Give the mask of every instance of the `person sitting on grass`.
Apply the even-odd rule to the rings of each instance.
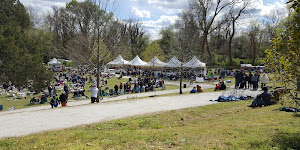
[[[43,104],[48,101],[46,95],[42,95],[41,99],[40,104]]]
[[[222,83],[221,81],[219,85],[217,84],[214,91],[225,90],[226,88],[226,86],[223,80]]]
[[[196,93],[197,91],[196,87],[192,87],[194,88],[189,92],[192,93]]]
[[[197,86],[197,92],[203,92],[203,88],[202,90],[201,86],[197,85],[196,88]]]
[[[34,97],[30,100],[30,104],[35,104],[39,103],[39,99],[37,99]]]
[[[257,96],[249,107],[255,107],[259,106],[261,107],[262,105],[267,106],[272,104],[271,100],[272,96],[270,92],[268,92],[268,88],[267,87],[263,87],[262,90],[265,91],[261,94],[257,95]]]

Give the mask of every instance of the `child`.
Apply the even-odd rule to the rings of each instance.
[[[59,106],[58,105],[58,102],[55,97],[54,95],[53,97],[50,101],[50,104],[52,108],[55,107]]]

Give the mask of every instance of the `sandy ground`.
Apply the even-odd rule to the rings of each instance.
[[[146,98],[142,99],[134,98],[136,99],[121,100],[127,98],[129,95],[124,95],[111,98],[105,98],[102,102],[91,104],[89,100],[81,101],[69,102],[68,107],[51,109],[49,104],[49,107],[44,106],[22,109],[11,111],[0,112],[0,118],[1,122],[0,127],[1,133],[0,138],[6,137],[21,136],[44,131],[55,130],[72,127],[80,125],[107,121],[121,118],[158,112],[172,110],[208,105],[216,103],[208,100],[217,99],[223,92],[215,92],[213,93],[203,93],[186,95]],[[173,90],[162,91],[136,94],[139,97],[144,97],[148,95],[157,95],[164,94]],[[249,95],[254,96],[262,91],[254,91],[246,90],[243,95]],[[190,90],[190,88],[186,88],[185,90]],[[130,95],[132,97],[135,95]]]

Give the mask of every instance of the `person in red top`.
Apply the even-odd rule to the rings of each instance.
[[[219,85],[216,85],[215,90],[215,91],[224,90],[226,89],[226,85],[225,84],[223,80],[222,83],[221,81]]]

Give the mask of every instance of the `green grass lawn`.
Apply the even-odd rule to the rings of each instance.
[[[240,101],[236,102],[220,103],[206,106],[156,113],[143,116],[139,116],[106,122],[80,126],[63,130],[51,131],[20,137],[6,138],[0,139],[0,149],[6,150],[15,149],[112,149],[211,149],[300,149],[300,116],[292,113],[278,111],[279,105],[259,108],[254,108],[245,107],[252,101]]]

